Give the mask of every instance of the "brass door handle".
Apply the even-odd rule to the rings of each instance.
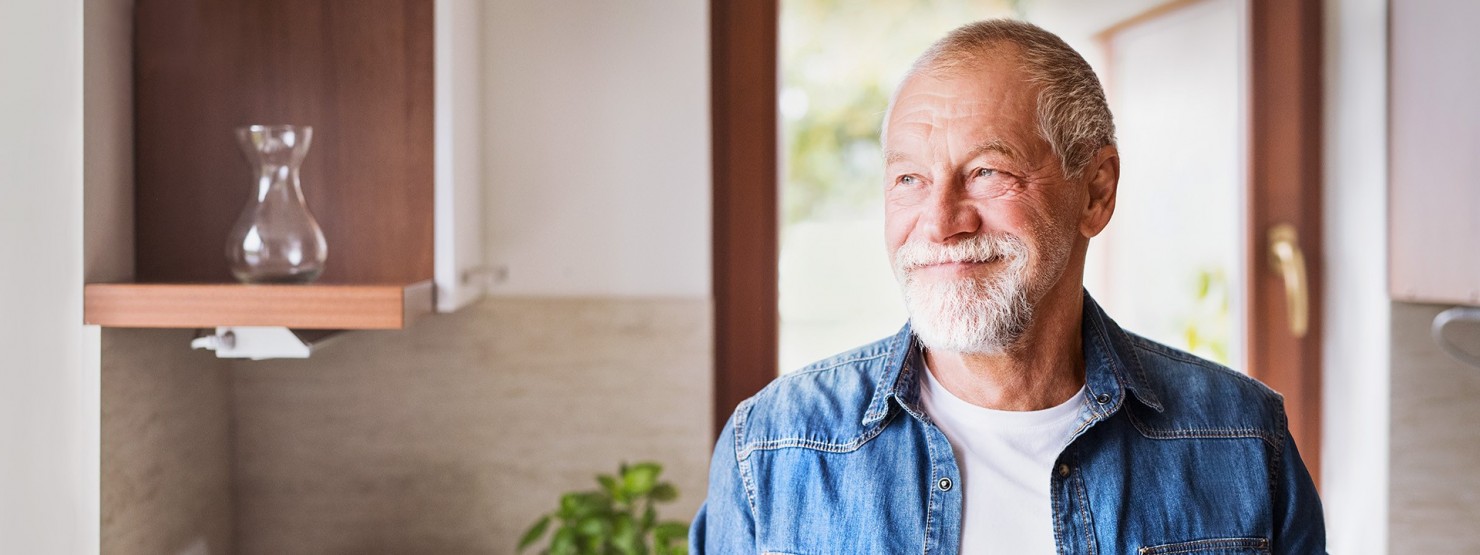
[[[1274,272],[1282,277],[1285,288],[1288,318],[1292,334],[1297,338],[1302,338],[1307,334],[1309,317],[1309,292],[1305,259],[1299,244],[1295,226],[1283,222],[1271,228],[1268,234],[1268,241],[1271,266]]]

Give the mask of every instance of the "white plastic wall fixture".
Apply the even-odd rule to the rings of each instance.
[[[453,312],[485,294],[489,280],[482,268],[482,126],[482,0],[435,0],[434,78],[435,82],[434,136],[435,192],[435,259],[436,311]]]
[[[191,342],[192,348],[214,350],[218,358],[241,358],[255,360],[287,358],[308,358],[315,349],[341,332],[334,330],[302,330],[296,331],[283,327],[241,327],[216,327],[213,333],[194,338]]]

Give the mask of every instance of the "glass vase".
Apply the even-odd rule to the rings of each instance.
[[[252,194],[228,236],[226,255],[231,272],[237,280],[246,283],[306,283],[315,280],[322,272],[327,253],[327,246],[322,231],[305,202],[299,178],[299,168],[309,148],[312,136],[312,127],[287,125],[253,125],[236,129],[239,145],[253,168],[255,178],[251,188]]]

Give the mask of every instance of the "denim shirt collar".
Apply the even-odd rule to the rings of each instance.
[[[1104,312],[1086,291],[1083,296],[1081,331],[1087,395],[1097,402],[1091,404],[1092,410],[1102,419],[1117,411],[1124,402],[1127,389],[1142,404],[1161,413],[1163,409],[1159,399],[1148,382],[1136,356],[1131,350],[1124,332]],[[917,372],[923,370],[922,348],[913,334],[911,324],[907,323],[889,340],[885,366],[863,417],[862,424],[868,426],[883,420],[889,414],[891,397],[905,409],[920,418]]]

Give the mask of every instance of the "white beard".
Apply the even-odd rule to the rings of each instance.
[[[1016,237],[979,235],[951,245],[905,244],[895,254],[894,266],[915,333],[927,348],[952,352],[979,354],[1000,354],[1018,342],[1027,331],[1033,319],[1027,246]],[[992,276],[949,279],[927,279],[914,274],[913,270],[920,265],[952,261],[985,261],[994,258],[1004,266]]]

